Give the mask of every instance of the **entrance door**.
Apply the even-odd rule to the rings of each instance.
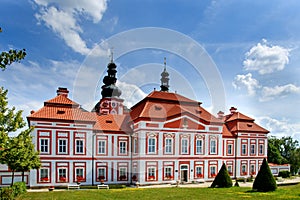
[[[188,166],[186,165],[181,165],[180,172],[181,170],[180,175],[181,179],[180,177],[181,182],[188,182]]]

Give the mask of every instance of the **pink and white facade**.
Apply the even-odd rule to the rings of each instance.
[[[78,182],[85,185],[98,185],[101,180],[108,184],[131,184],[137,181],[141,184],[151,184],[174,183],[178,180],[184,182],[208,181],[213,180],[221,166],[225,162],[232,178],[256,175],[263,159],[267,157],[267,137],[268,131],[256,124],[253,119],[239,112],[233,106],[227,116],[221,111],[216,117],[201,107],[201,103],[168,91],[169,75],[165,68],[161,76],[161,90],[152,92],[129,110],[123,105],[123,101],[120,97],[121,91],[115,86],[116,80],[116,66],[112,61],[108,66],[108,76],[104,77],[102,89],[102,98],[91,112],[82,109],[80,105],[68,98],[68,90],[64,88],[58,88],[56,97],[45,102],[44,107],[28,116],[28,124],[35,127],[33,134],[36,148],[40,153],[42,167],[38,170],[32,170],[28,175],[28,183],[31,187],[57,185],[63,185]]]

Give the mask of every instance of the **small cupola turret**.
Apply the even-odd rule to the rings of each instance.
[[[166,58],[164,58],[164,70],[161,74],[161,84],[160,88],[161,86],[161,91],[168,92],[169,90],[169,74],[166,69]]]

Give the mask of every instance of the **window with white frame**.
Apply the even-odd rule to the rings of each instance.
[[[76,177],[76,181],[80,182],[83,181],[84,181],[84,168],[76,168],[75,173]]]
[[[246,144],[242,144],[242,155],[246,155],[247,151],[247,145]]]
[[[165,178],[171,179],[172,177],[173,179],[172,174],[172,167],[170,166],[168,166],[164,168],[164,174]]]
[[[203,152],[203,140],[201,139],[197,139],[196,142],[196,154],[202,154]]]
[[[84,154],[84,140],[77,139],[75,143],[76,147],[76,153],[82,154],[83,152]]]
[[[156,151],[156,138],[150,137],[152,138],[148,138],[148,153],[155,153]]]
[[[105,180],[106,178],[106,168],[104,167],[99,167],[98,170],[98,178],[97,176],[98,181]]]
[[[251,144],[250,149],[251,156],[252,155],[256,154],[255,153],[255,144]]]
[[[41,168],[40,171],[40,181],[43,182],[48,182],[49,180],[49,169],[47,168]]]
[[[253,176],[255,172],[255,165],[253,164],[251,165],[250,166],[250,171]]]
[[[232,144],[228,144],[227,149],[227,153],[228,155],[232,155],[233,154],[232,149],[233,145]]]
[[[215,176],[216,174],[216,166],[210,166],[210,172],[211,176]]]
[[[133,146],[134,149],[133,150],[134,153],[138,153],[138,142],[137,138],[134,138],[133,143],[134,143]]]
[[[154,167],[149,167],[148,170],[148,179],[155,179],[155,174],[156,168]]]
[[[167,154],[171,154],[172,152],[172,147],[173,139],[171,138],[166,138],[165,141],[165,153]]]
[[[61,154],[66,154],[67,152],[67,139],[58,139],[58,153]]]
[[[126,154],[126,150],[127,142],[125,141],[120,141],[119,144],[119,154]]]
[[[106,140],[99,140],[98,143],[98,154],[106,154]]]
[[[264,146],[265,145],[261,144],[259,146],[259,154],[264,154]]]
[[[60,182],[66,182],[67,178],[67,169],[65,168],[59,168],[58,171],[58,177]]]
[[[40,139],[40,152],[43,153],[49,153],[49,139],[47,138],[42,138],[44,139]]]
[[[127,178],[127,168],[125,167],[120,167],[119,170],[119,179],[122,180],[126,180]]]
[[[227,165],[227,170],[230,175],[232,175],[232,166],[230,164],[228,167]]]
[[[188,154],[188,139],[186,138],[182,138],[181,141],[181,154]]]
[[[203,178],[203,170],[202,166],[196,166],[196,177],[199,178]]]
[[[246,172],[246,165],[242,165],[242,173],[245,174]]]
[[[214,139],[210,140],[210,154],[216,154],[216,141],[217,140]]]

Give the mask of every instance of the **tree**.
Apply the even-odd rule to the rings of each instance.
[[[22,110],[18,111],[13,107],[8,109],[8,105],[7,94],[9,92],[2,87],[0,89],[0,155],[0,163],[5,164],[12,170],[12,181],[11,185],[13,185],[14,179],[14,175],[15,171],[22,171],[22,179],[24,182],[24,172],[32,169],[36,169],[40,167],[40,161],[38,156],[38,152],[35,151],[34,146],[32,142],[32,138],[30,134],[33,129],[32,127],[27,129],[23,131],[16,137],[9,138],[9,133],[14,132],[25,127],[26,124],[22,117]],[[20,60],[24,59],[26,55],[25,49],[21,50],[10,50],[7,52],[2,52],[0,55],[0,67],[5,71],[6,67],[14,62],[20,62]],[[0,32],[2,32],[1,26],[0,28]]]
[[[215,188],[213,187],[224,188],[232,187],[232,181],[227,170],[225,163],[223,163],[223,164],[217,175],[214,180],[210,187]]]
[[[289,136],[290,137],[287,137],[277,138],[273,136],[268,138],[268,160],[270,163],[281,164],[290,164],[291,166],[291,170],[292,174],[293,174],[297,173],[300,167],[300,160],[299,156],[300,152],[299,147],[299,143],[297,140],[293,140],[293,138]]]
[[[6,67],[14,62],[19,62],[23,59],[24,59],[26,55],[26,50],[24,49],[20,50],[16,50],[12,49],[7,52],[1,52],[0,57],[0,69],[1,67],[4,71],[6,68]],[[2,31],[1,26],[0,28],[0,34]]]
[[[263,192],[274,191],[277,189],[277,185],[274,177],[272,174],[268,164],[267,160],[264,158],[263,162],[257,175],[254,181],[252,189],[255,191]]]

